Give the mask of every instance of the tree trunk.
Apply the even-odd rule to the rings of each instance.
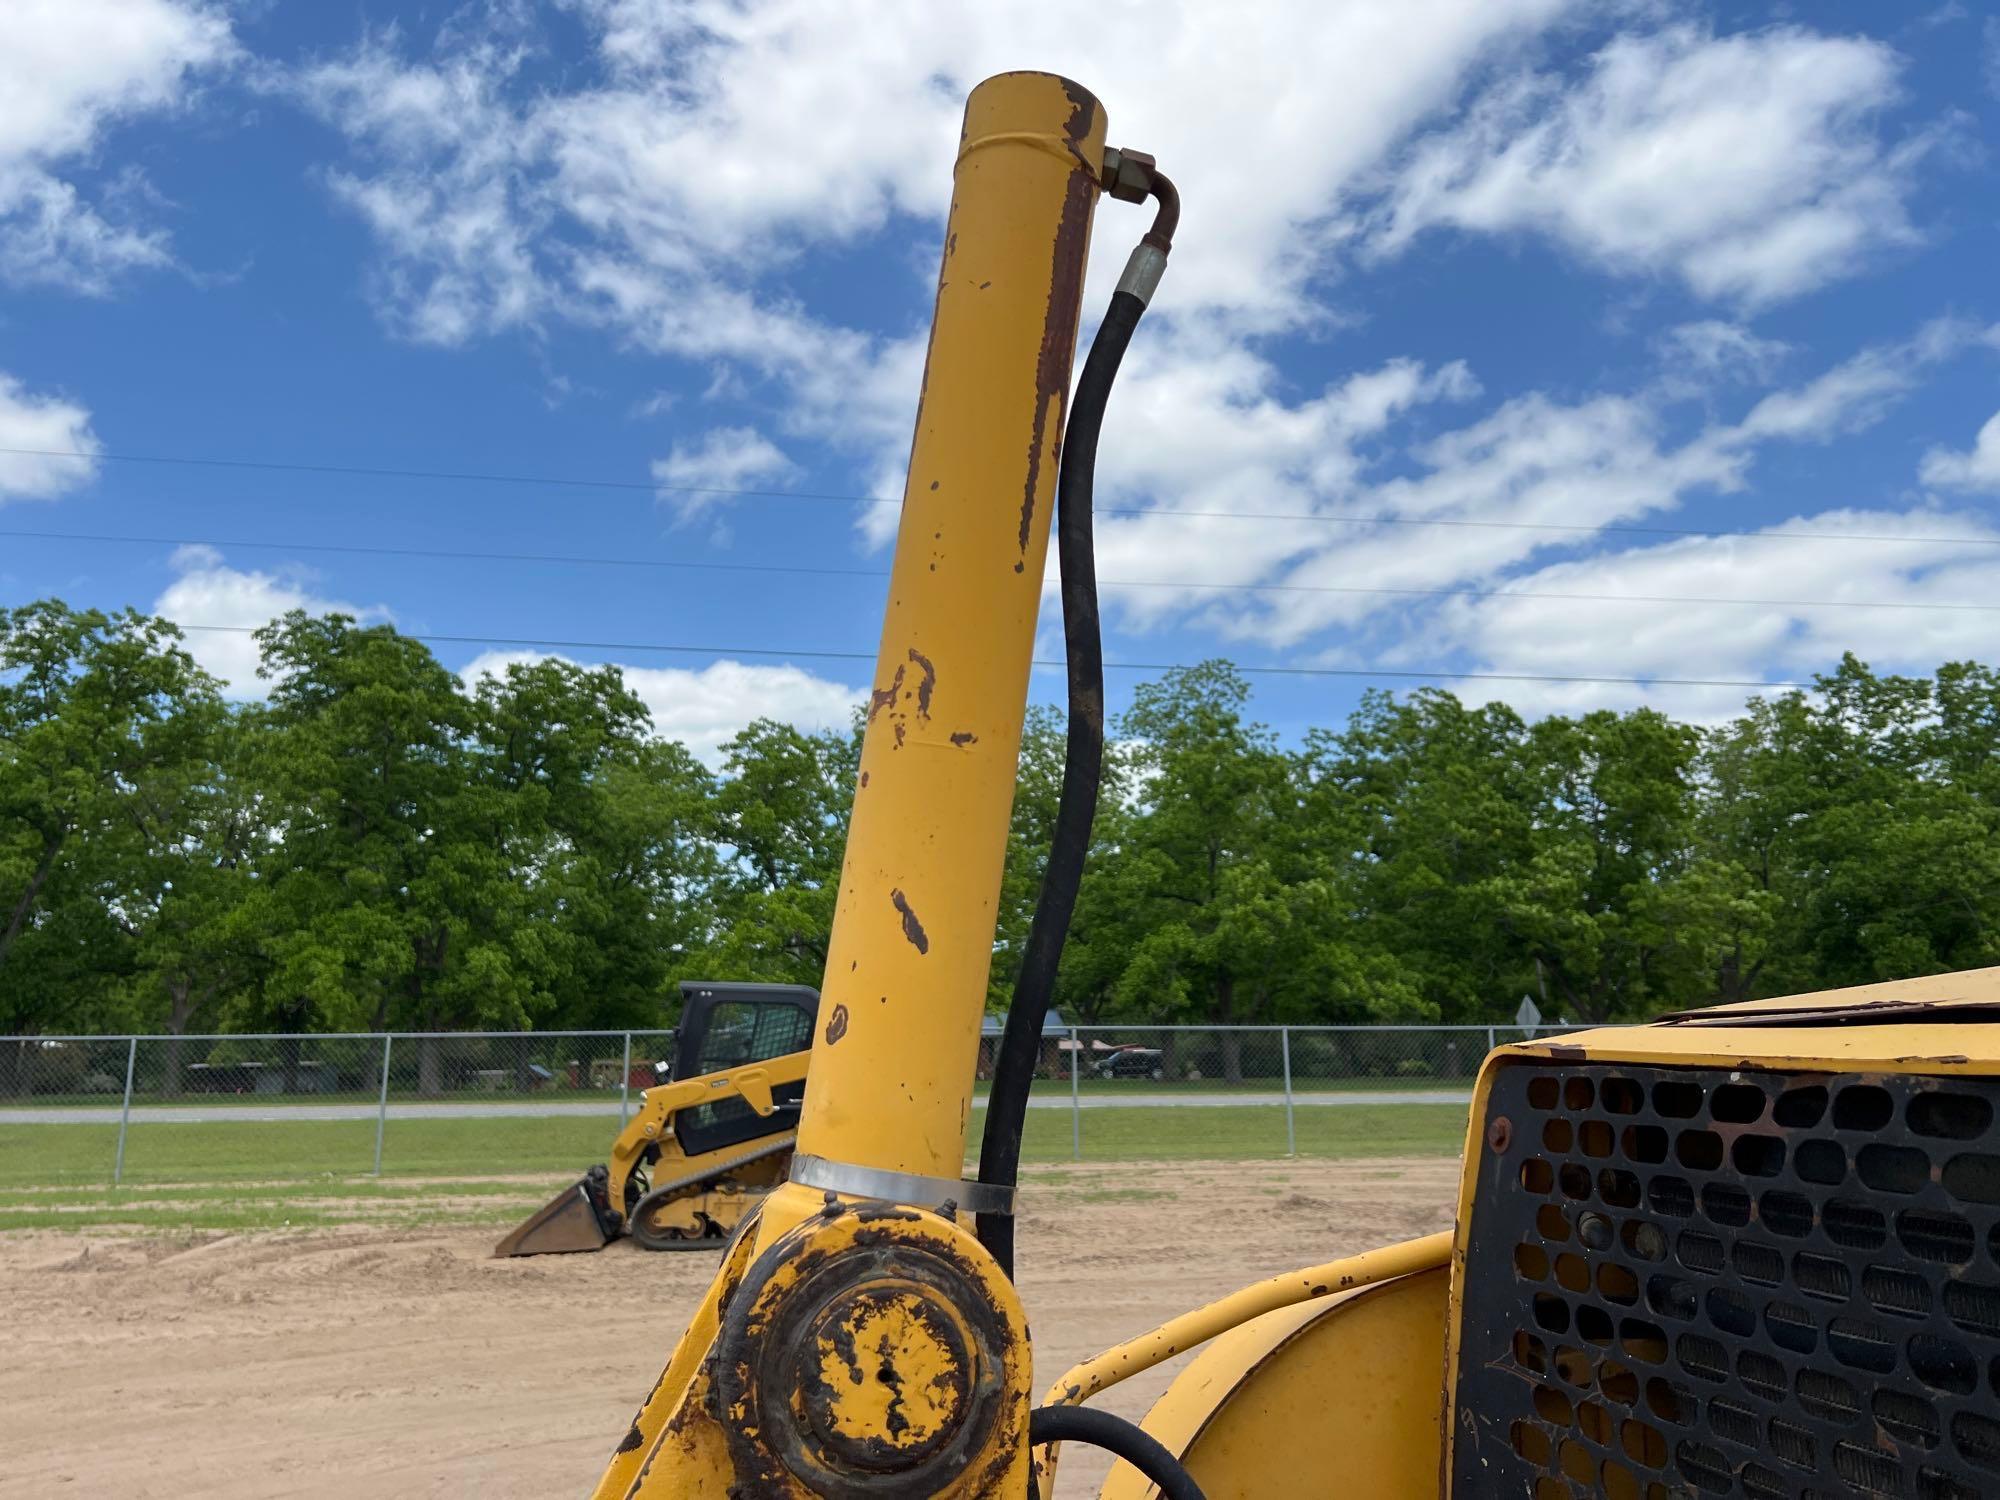
[[[168,987],[170,1005],[167,1026],[170,1038],[166,1044],[163,1084],[163,1092],[167,1098],[177,1098],[183,1093],[183,1049],[182,1034],[194,1008],[194,988],[191,979],[181,978],[169,982]]]
[[[418,1039],[418,1081],[419,1093],[425,1097],[437,1097],[443,1092],[440,1044],[440,1038],[426,1034]]]
[[[0,1047],[0,1097],[16,1098],[27,1096],[32,1086],[32,1050],[35,1045],[32,1039],[22,1038]]]
[[[9,951],[23,929],[40,891],[52,871],[65,841],[66,833],[45,835],[43,850],[37,866],[11,912],[6,928],[0,931],[0,965],[4,965]]]
[[[1242,1033],[1234,1030],[1220,1032],[1221,1049],[1225,1082],[1240,1085],[1244,1080],[1242,1065]]]
[[[1239,1084],[1243,1083],[1242,1060],[1242,1033],[1232,1030],[1225,1030],[1220,1033],[1221,1050],[1225,1082]],[[1223,977],[1217,983],[1218,1017],[1225,1024],[1235,1021],[1235,989],[1233,977]]]

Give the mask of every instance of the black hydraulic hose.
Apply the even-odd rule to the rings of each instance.
[[[1106,1450],[1127,1463],[1157,1487],[1161,1500],[1204,1500],[1202,1491],[1180,1462],[1167,1448],[1137,1425],[1109,1412],[1089,1407],[1058,1405],[1034,1408],[1030,1418],[1029,1437],[1030,1447],[1058,1441],[1076,1441]]]
[[[1147,303],[1121,284],[1097,330],[1083,368],[1063,439],[1058,482],[1057,534],[1067,661],[1069,704],[1064,774],[1048,860],[996,1062],[987,1106],[979,1165],[979,1181],[1011,1188],[1016,1181],[1029,1090],[1041,1053],[1042,1033],[1089,846],[1100,784],[1104,735],[1103,666],[1093,548],[1092,505],[1095,460],[1105,408],[1120,363]],[[1008,1277],[1013,1275],[1014,1226],[1011,1214],[979,1214],[977,1235]]]

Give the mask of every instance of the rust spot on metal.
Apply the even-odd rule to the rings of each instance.
[[[845,1003],[836,1004],[825,1028],[824,1039],[829,1046],[836,1044],[847,1034],[849,1023],[849,1011]]]
[[[1588,1060],[1588,1054],[1584,1049],[1570,1046],[1550,1045],[1546,1050],[1549,1057],[1554,1060],[1580,1062]]]
[[[929,718],[931,699],[936,685],[937,675],[932,662],[913,647],[908,650],[909,660],[920,668],[923,676],[916,690],[917,713],[920,720]]]
[[[1489,1127],[1488,1142],[1490,1149],[1496,1152],[1505,1152],[1511,1141],[1511,1122],[1505,1115],[1495,1119]]]
[[[900,915],[904,935],[920,954],[928,954],[929,940],[925,931],[902,890],[898,888],[891,891],[891,902]]]
[[[1097,187],[1075,144],[1088,129],[1097,104],[1086,94],[1071,116],[1068,134],[1082,169],[1071,172],[1066,184],[1064,204],[1053,243],[1049,300],[1037,359],[1033,422],[1018,534],[1021,559],[1014,571],[1023,572],[1033,524],[1042,457],[1053,407],[1059,449],[1062,415],[1065,408],[1069,369],[1075,346],[1089,224]]]
[[[1083,172],[1094,175],[1094,170],[1082,153],[1082,143],[1093,127],[1099,105],[1094,95],[1073,80],[1064,78],[1062,84],[1065,94],[1071,103],[1072,109],[1064,128],[1066,146]]]
[[[620,1444],[615,1452],[621,1454],[634,1451],[644,1444],[644,1435],[636,1419]]]
[[[901,693],[905,675],[905,668],[899,664],[888,687],[871,691],[869,707],[867,713],[867,721],[871,724],[881,711],[894,705]]]
[[[929,487],[931,491],[937,491],[940,486],[940,482],[936,480],[933,480]]]
[[[893,725],[894,730],[895,748],[900,749],[904,743],[906,734],[905,727],[900,721]]]
[[[861,771],[859,778],[859,786],[864,789],[869,785],[870,775],[867,771]]]
[[[962,731],[954,733],[950,736],[950,743],[958,747],[963,747],[977,742],[977,735]]]

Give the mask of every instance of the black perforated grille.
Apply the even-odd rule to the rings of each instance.
[[[1762,1500],[1978,1500],[2000,1494],[2000,1081],[1962,1078],[1514,1066],[1495,1076],[1469,1236],[1452,1465],[1456,1500],[1493,1495],[1548,1500],[1670,1500],[1717,1495]]]

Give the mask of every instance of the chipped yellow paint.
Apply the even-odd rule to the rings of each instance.
[[[1054,494],[1058,450],[1080,309],[1082,277],[1104,143],[1104,113],[1087,91],[1049,74],[1011,73],[981,83],[968,100],[924,381],[821,1000],[811,1088],[801,1118],[801,1152],[885,1170],[956,1179],[960,1175]]]
[[[1031,1361],[1025,1316],[1013,1289],[968,1231],[945,1216],[883,1205],[849,1206],[835,1201],[780,1237],[733,1282],[708,1345],[692,1367],[678,1350],[664,1387],[641,1413],[635,1429],[647,1452],[637,1465],[624,1452],[597,1492],[598,1500],[724,1495],[799,1500],[828,1492],[835,1480],[857,1490],[878,1479],[884,1486],[929,1462],[938,1478],[925,1492],[949,1500],[1025,1493],[1028,1482],[1026,1437]]]
[[[843,1164],[954,1181],[960,1176],[1082,291],[1105,138],[1104,111],[1080,86],[1047,74],[1011,73],[981,83],[967,104],[912,454],[797,1144],[801,1152]],[[895,1466],[964,1458],[963,1434],[979,1438],[968,1468],[933,1493],[960,1497],[1026,1493],[1030,1361],[1026,1324],[1012,1286],[968,1231],[934,1211],[884,1215],[842,1205],[795,1183],[765,1198],[749,1245],[735,1250],[598,1491],[598,1499],[813,1493],[800,1471],[860,1451]],[[905,1275],[911,1258],[943,1276],[953,1295]],[[873,1338],[872,1371],[854,1340]]]

